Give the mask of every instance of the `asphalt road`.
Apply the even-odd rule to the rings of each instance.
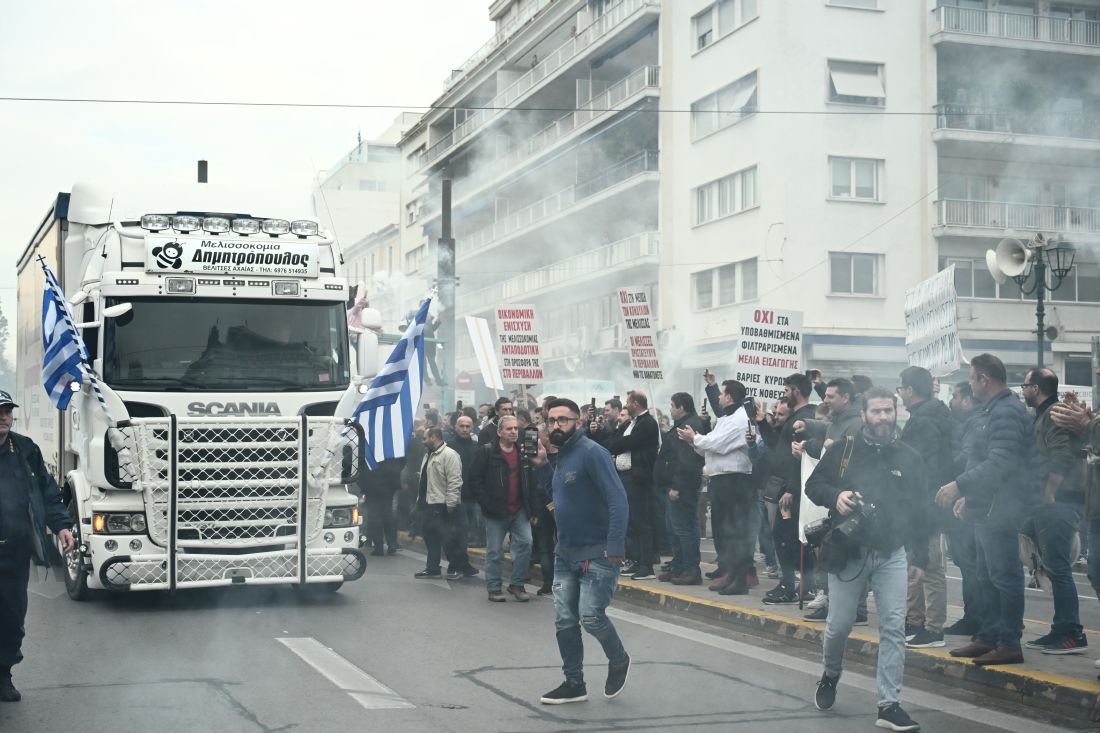
[[[107,731],[388,731],[438,733],[445,731],[761,731],[822,733],[873,730],[875,703],[873,671],[853,668],[844,674],[835,710],[822,714],[811,704],[820,663],[811,655],[727,629],[711,628],[627,606],[613,607],[613,618],[635,663],[626,689],[620,698],[607,702],[601,694],[607,664],[598,646],[587,635],[589,702],[563,706],[540,706],[538,697],[561,682],[550,599],[533,597],[530,603],[489,604],[480,577],[453,583],[412,579],[424,560],[410,552],[373,562],[363,579],[335,593],[313,597],[288,589],[240,588],[175,594],[136,593],[79,604],[69,601],[55,578],[33,583],[24,663],[14,671],[25,700],[0,706],[0,731],[16,733],[66,730]],[[1021,717],[998,701],[988,701],[922,683],[920,689],[906,688],[904,705],[927,731],[1012,731],[1044,733],[1053,727]]]

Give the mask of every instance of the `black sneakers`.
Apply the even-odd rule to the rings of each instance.
[[[907,639],[906,644],[907,648],[939,648],[945,646],[944,634],[931,632],[921,627],[913,636]]]
[[[0,676],[0,702],[16,702],[21,700],[21,694],[14,686],[12,682],[12,678],[8,675]]]
[[[798,602],[798,594],[796,589],[788,587],[781,583],[764,595],[763,603],[771,605],[784,604],[794,604]]]
[[[1045,647],[1041,650],[1043,654],[1052,655],[1060,655],[1079,654],[1085,652],[1088,646],[1087,639],[1084,634],[1078,634],[1076,635],[1061,635],[1057,636]]]
[[[899,704],[895,703],[884,707],[880,707],[878,711],[878,718],[875,726],[895,731],[918,731],[920,728],[919,724],[912,720]]]
[[[816,708],[823,711],[831,709],[836,699],[836,687],[839,679],[839,675],[834,677],[827,674],[823,673],[815,695],[815,704]]]
[[[562,683],[559,687],[543,695],[540,699],[541,704],[553,705],[582,702],[588,699],[585,683],[572,683],[567,681]]]
[[[627,680],[630,664],[630,658],[628,654],[623,662],[609,664],[608,674],[605,684],[604,696],[608,699],[612,699],[620,694],[625,686]]]
[[[433,579],[438,580],[443,578],[442,573],[438,570],[433,571],[427,569],[414,573],[414,578],[419,579]]]

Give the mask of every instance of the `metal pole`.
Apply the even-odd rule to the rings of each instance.
[[[1094,336],[1091,338],[1092,354],[1092,368],[1093,372],[1092,379],[1093,392],[1092,399],[1092,405],[1094,410],[1100,410],[1100,374],[1096,373],[1100,370],[1100,336]]]
[[[1038,351],[1037,366],[1041,368],[1044,366],[1044,343],[1045,339],[1044,324],[1045,309],[1044,304],[1044,299],[1046,287],[1045,276],[1046,265],[1043,259],[1043,253],[1040,248],[1037,252],[1035,267],[1035,271],[1037,279],[1036,297],[1037,301],[1036,313],[1037,323],[1037,347]]]
[[[445,411],[453,407],[453,399],[455,368],[455,346],[456,334],[455,311],[455,241],[452,236],[451,223],[451,180],[446,178],[442,182],[441,235],[437,244],[437,276],[441,322],[436,337],[443,342],[442,377],[442,388],[441,405]]]

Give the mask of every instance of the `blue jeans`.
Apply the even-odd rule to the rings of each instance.
[[[1080,510],[1072,504],[1052,503],[1043,505],[1034,515],[1034,526],[1037,542],[1052,588],[1054,615],[1051,630],[1054,634],[1075,637],[1082,633],[1083,628],[1080,622],[1077,588],[1072,573],[1072,565],[1076,558],[1071,556],[1073,539],[1081,516]]]
[[[756,518],[752,520],[752,526],[756,534],[761,553],[765,555],[765,564],[769,567],[778,566],[775,547],[770,526],[768,522],[768,513],[762,495],[758,495],[753,511]]]
[[[700,529],[698,515],[699,487],[679,489],[679,499],[668,501],[668,518],[675,544],[671,571],[674,576],[701,576],[700,559]]]
[[[988,644],[1016,649],[1020,647],[1021,641],[1025,600],[1023,571],[1019,555],[1017,523],[1004,519],[983,518],[974,523],[978,554],[977,575],[977,595],[981,600],[982,604],[979,616],[981,623],[978,638]]]
[[[857,606],[866,599],[866,590],[869,584],[875,596],[880,641],[877,664],[878,706],[884,706],[899,702],[905,661],[905,620],[907,604],[907,558],[903,547],[888,553],[864,549],[860,556],[850,561],[840,574],[829,574],[829,602],[824,639],[824,670],[831,676],[839,676],[842,670],[845,646],[856,619]]]
[[[611,602],[620,570],[605,558],[598,558],[571,564],[560,557],[555,558],[555,567],[553,589],[556,635],[566,681],[579,684],[583,683],[583,646],[581,626],[598,640],[610,663],[622,662],[627,656],[616,630],[606,614],[606,609]]]
[[[980,626],[979,616],[982,605],[977,583],[977,549],[974,522],[954,519],[950,524],[947,531],[948,542],[952,559],[959,569],[962,577],[963,621],[976,629]]]
[[[523,586],[530,562],[532,546],[532,531],[526,512],[522,510],[507,519],[485,517],[487,539],[485,572],[487,591],[498,592],[502,590],[501,565],[503,554],[503,544],[506,533],[511,533],[510,553],[512,560],[512,570],[509,586]]]

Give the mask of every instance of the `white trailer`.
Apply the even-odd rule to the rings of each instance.
[[[16,430],[37,441],[66,498],[77,529],[77,549],[65,558],[68,595],[80,601],[92,590],[166,590],[241,584],[312,584],[331,590],[362,575],[366,561],[359,549],[358,503],[348,489],[359,469],[361,430],[349,419],[362,387],[379,365],[377,338],[369,331],[358,334],[356,349],[349,348],[346,304],[349,295],[337,242],[320,228],[306,197],[288,200],[285,195],[200,184],[174,189],[154,185],[130,192],[78,183],[70,194],[60,193],[18,262],[18,402],[22,405]],[[86,381],[65,412],[53,408],[41,382],[43,273],[39,256],[55,271],[91,356],[86,368],[98,376],[102,401]]]

